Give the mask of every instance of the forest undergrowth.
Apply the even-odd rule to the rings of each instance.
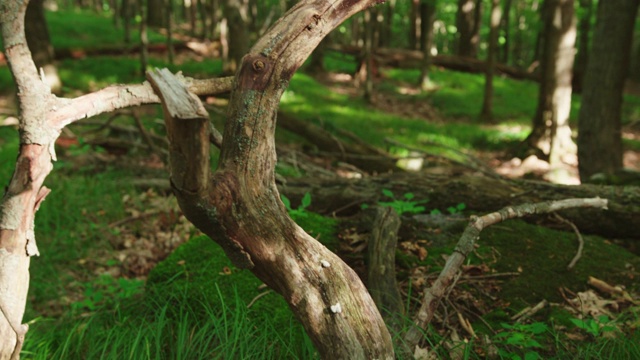
[[[168,188],[161,110],[156,105],[103,116],[74,126],[62,136],[58,144],[59,161],[45,184],[53,190],[36,217],[36,231],[42,256],[31,262],[32,280],[26,316],[31,326],[23,352],[25,359],[94,359],[315,358],[315,350],[282,299],[267,289],[250,273],[234,268],[216,244],[199,234],[181,214]],[[447,295],[419,353],[424,359],[447,358],[567,359],[640,358],[639,253],[619,246],[617,240],[586,235],[584,254],[572,272],[565,269],[577,248],[574,232],[547,218],[533,224],[517,220],[488,229]],[[546,170],[540,161],[515,161],[510,150],[527,136],[535,104],[536,84],[504,78],[496,78],[495,123],[485,124],[476,119],[482,102],[483,76],[435,69],[432,76],[437,88],[430,92],[417,91],[417,70],[384,69],[376,82],[377,93],[373,106],[362,100],[350,77],[355,68],[354,58],[332,53],[325,58],[326,75],[296,74],[282,100],[282,111],[341,136],[338,128],[397,156],[407,156],[417,149],[434,157],[441,173],[459,172],[451,160],[478,159],[505,176],[542,178]],[[396,206],[404,213],[396,260],[400,285],[410,315],[417,308],[421,292],[435,279],[473,210],[460,203],[441,209],[430,208],[428,199],[414,199],[406,194],[385,194],[387,202],[369,205]],[[289,205],[290,214],[303,228],[341,256],[362,275],[366,272],[365,246],[371,228],[356,217],[342,218],[310,212],[303,203]],[[143,80],[136,54],[63,59],[58,63],[65,93],[73,96],[115,83],[135,83]],[[78,31],[112,34],[99,41],[105,47],[120,46],[121,34],[113,33],[109,20],[86,13],[53,13],[48,15],[56,49],[86,48],[95,39],[75,36]],[[300,159],[335,174],[352,171],[327,159],[300,136],[278,129],[279,156],[278,175],[283,179],[305,175]],[[640,171],[640,96],[630,93],[625,97],[624,122],[625,166]],[[0,179],[10,179],[18,146],[17,132],[9,116],[0,121]],[[192,53],[181,53],[171,69],[195,77],[220,76],[221,63]],[[0,68],[2,111],[15,114],[8,70],[5,65]],[[225,97],[204,99],[216,126],[223,125]],[[168,66],[162,53],[151,58],[151,66]],[[153,146],[140,135],[138,118],[153,139]],[[428,226],[413,219],[417,213],[429,218]],[[581,100],[574,96],[572,122]],[[162,34],[153,34],[152,41],[163,42]]]

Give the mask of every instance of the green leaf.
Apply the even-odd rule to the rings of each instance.
[[[388,189],[382,189],[382,193],[386,196],[392,198],[394,198],[395,197],[392,191]]]
[[[304,209],[308,207],[311,203],[311,195],[308,191],[303,197],[301,203],[301,208]]]
[[[291,210],[290,200],[285,196],[286,195],[281,194],[281,200],[285,206],[287,210]]]
[[[462,211],[466,209],[466,204],[464,203],[460,203],[455,207],[460,211]]]
[[[539,354],[537,352],[529,351],[531,352],[527,352],[524,357],[524,360],[537,360],[541,358]]]
[[[404,198],[408,200],[412,200],[414,198],[414,194],[409,192],[410,193],[405,193],[404,196]]]

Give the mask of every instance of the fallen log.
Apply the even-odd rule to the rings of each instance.
[[[387,66],[399,68],[419,68],[423,56],[421,51],[403,49],[379,48],[374,51],[374,56],[377,63],[382,66]],[[453,70],[474,73],[485,73],[485,61],[473,58],[448,55],[437,55],[432,57],[432,65],[438,66]],[[538,81],[539,79],[536,73],[503,64],[496,64],[496,73],[516,79]],[[351,46],[335,46],[330,49],[343,53],[358,56],[362,51],[359,47]]]
[[[443,209],[459,203],[465,203],[468,210],[480,212],[494,211],[506,206],[570,198],[593,198],[598,197],[610,200],[607,211],[587,209],[561,211],[560,215],[572,222],[583,232],[614,238],[640,239],[637,227],[640,222],[640,187],[588,185],[572,186],[551,184],[537,181],[497,179],[478,175],[444,176],[406,172],[382,175],[354,180],[337,178],[332,180],[312,178],[288,179],[281,191],[295,203],[299,201],[305,193],[310,192],[313,200],[310,210],[323,213],[337,213],[337,215],[347,215],[357,212],[362,204],[374,204],[382,199],[382,189],[388,189],[399,196],[410,192],[414,194],[416,200],[429,200],[426,204],[427,209]]]

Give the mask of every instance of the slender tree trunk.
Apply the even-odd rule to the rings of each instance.
[[[121,9],[123,18],[124,28],[124,41],[128,46],[131,42],[131,5],[129,0],[122,0],[122,5]]]
[[[553,181],[562,182],[565,175],[561,169],[563,163],[571,165],[575,164],[576,146],[571,137],[571,130],[569,126],[569,116],[571,105],[571,96],[572,92],[571,81],[575,51],[576,25],[574,14],[574,0],[546,0],[544,4],[543,16],[544,28],[543,51],[541,59],[541,79],[537,109],[532,124],[532,131],[527,140],[528,144],[542,153],[548,160],[552,169],[551,176]]]
[[[228,74],[232,74],[236,72],[243,56],[249,48],[249,15],[248,0],[227,0],[224,11],[227,22],[228,31],[227,36],[229,37],[228,46],[228,60],[224,65],[224,73]]]
[[[598,1],[597,20],[593,35],[592,48],[585,73],[582,103],[579,115],[579,124],[578,149],[580,178],[584,182],[589,181],[592,175],[600,173],[607,175],[613,174],[622,168],[621,111],[623,90],[629,62],[633,31],[640,0],[602,1]]]
[[[155,28],[164,27],[165,25],[166,17],[164,4],[164,0],[147,0],[148,2],[146,14],[147,21],[147,25]]]
[[[526,17],[524,15],[524,2],[516,1],[515,12],[516,25],[514,39],[512,58],[514,65],[521,68],[525,68],[524,43],[524,28],[526,27],[527,21]]]
[[[374,26],[373,14],[371,9],[364,10],[364,24],[365,28],[364,49],[363,60],[360,66],[358,79],[360,80],[358,82],[364,86],[364,99],[371,104],[373,96],[373,80],[374,62],[373,58],[374,32],[373,26]]]
[[[593,0],[579,0],[582,15],[579,20],[578,31],[579,36],[578,39],[578,43],[572,82],[573,84],[574,93],[581,92],[583,78],[586,68],[588,60],[590,37],[591,27],[591,23],[593,12]]]
[[[419,24],[420,19],[419,14],[420,0],[411,0],[411,7],[409,21],[409,49],[414,50],[419,49],[419,40],[420,38],[419,33],[420,29]]]
[[[504,42],[501,47],[500,60],[503,64],[508,65],[509,61],[511,41],[510,37],[511,33],[511,25],[510,20],[512,0],[505,0],[503,7],[503,13],[501,19],[501,28],[504,35]]]
[[[490,26],[489,45],[485,73],[485,83],[483,105],[480,115],[481,120],[487,122],[492,121],[493,79],[495,68],[497,61],[499,28],[501,20],[501,15],[500,0],[491,0]]]
[[[148,27],[146,14],[147,14],[147,0],[140,0],[140,12],[141,16],[140,27],[140,54],[141,68],[142,74],[146,73],[148,62],[148,40],[147,27]]]
[[[185,6],[188,6],[189,15],[190,33],[191,37],[196,37],[197,31],[197,0],[189,0],[188,3],[185,3]]]
[[[420,67],[421,71],[420,84],[422,90],[429,90],[432,86],[429,74],[429,70],[432,60],[431,50],[433,45],[433,26],[437,9],[436,8],[436,0],[422,0],[421,5],[422,33],[422,44],[421,44],[423,55]]]
[[[456,25],[457,29],[456,38],[457,49],[456,52],[458,56],[471,57],[475,57],[477,54],[477,43],[479,39],[478,34],[479,24],[476,24],[476,19],[479,18],[480,9],[477,9],[477,4],[476,0],[458,0],[458,9],[456,17]]]
[[[169,64],[174,64],[175,52],[173,41],[174,14],[174,0],[165,0],[165,10],[167,18],[166,20],[167,28],[167,40],[166,38],[168,60]]]

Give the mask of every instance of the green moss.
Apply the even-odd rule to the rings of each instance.
[[[554,230],[530,224],[520,220],[512,220],[499,226],[491,227],[482,232],[479,244],[486,249],[493,246],[501,256],[495,266],[499,272],[511,272],[520,271],[521,275],[504,282],[502,296],[516,306],[535,303],[544,299],[555,302],[561,302],[562,298],[558,291],[558,287],[566,287],[573,291],[586,291],[588,277],[592,276],[614,284],[622,284],[638,289],[638,283],[633,280],[625,266],[629,264],[636,268],[640,268],[640,258],[621,247],[610,243],[599,237],[583,235],[585,244],[582,256],[573,270],[569,272],[566,268],[577,251],[578,242],[574,233]]]

